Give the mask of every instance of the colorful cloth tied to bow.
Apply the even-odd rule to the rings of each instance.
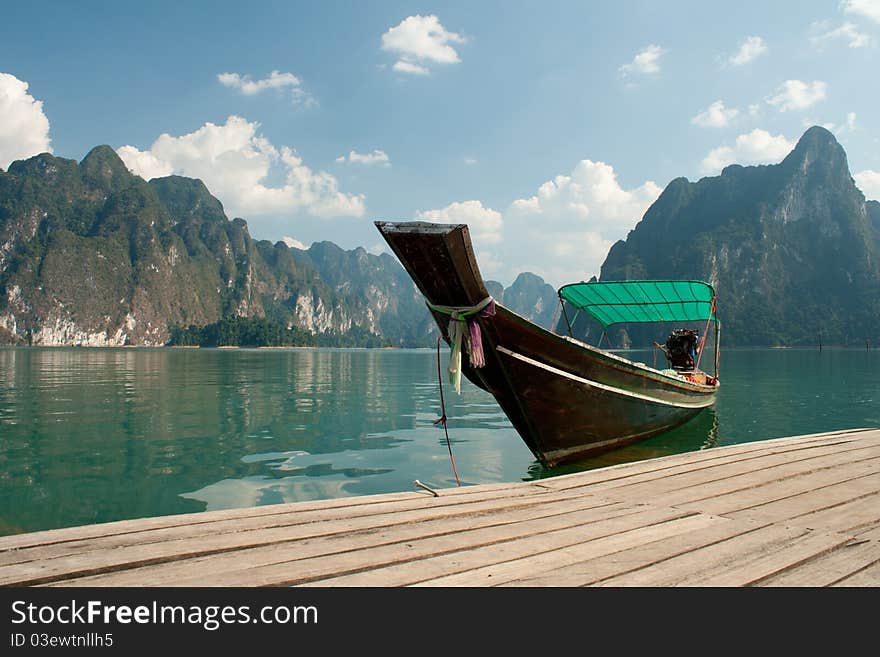
[[[493,297],[489,296],[473,306],[449,306],[437,305],[426,302],[429,308],[450,317],[448,335],[451,348],[449,371],[449,380],[460,395],[461,385],[462,359],[462,348],[463,338],[469,357],[469,363],[472,368],[480,368],[485,366],[485,356],[483,348],[480,324],[475,319],[495,316],[495,305]]]

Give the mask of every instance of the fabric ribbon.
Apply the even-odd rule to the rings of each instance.
[[[450,317],[448,333],[451,348],[449,368],[449,379],[458,394],[460,394],[461,386],[462,360],[462,343],[466,332],[465,347],[468,351],[470,367],[479,368],[485,366],[485,356],[483,348],[481,329],[476,317],[485,318],[495,316],[495,305],[493,297],[489,296],[473,306],[449,306],[437,305],[426,302],[429,308]]]

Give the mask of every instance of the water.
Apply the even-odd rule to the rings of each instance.
[[[42,349],[0,348],[0,535],[123,519],[355,495],[413,490],[414,479],[435,487],[455,486],[443,431],[432,423],[440,416],[435,354],[432,350],[192,349]],[[728,350],[722,353],[718,404],[679,429],[618,451],[548,471],[534,459],[490,395],[464,381],[460,397],[444,386],[455,460],[463,484],[529,480],[633,460],[781,436],[880,425],[880,350]],[[650,352],[632,352],[630,358],[650,362]]]

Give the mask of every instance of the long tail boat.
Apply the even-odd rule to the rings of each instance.
[[[566,319],[569,311],[585,312],[604,328],[623,323],[707,321],[702,338],[690,329],[675,330],[662,348],[670,367],[661,370],[543,328],[496,302],[487,290],[475,259],[467,225],[376,221],[375,225],[422,293],[444,339],[451,347],[450,374],[459,381],[461,375],[493,395],[535,458],[548,467],[633,443],[679,426],[715,402],[718,386],[718,346],[720,325],[715,316],[715,292],[710,284],[699,281],[642,281],[584,282],[563,286],[558,292]],[[715,322],[714,376],[698,369],[710,322]]]

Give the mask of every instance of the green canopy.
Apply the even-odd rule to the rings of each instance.
[[[586,311],[605,328],[616,323],[683,322],[715,319],[714,299],[716,293],[711,285],[701,281],[612,281],[608,282],[584,282],[565,285],[558,290],[559,297],[577,308]]]

